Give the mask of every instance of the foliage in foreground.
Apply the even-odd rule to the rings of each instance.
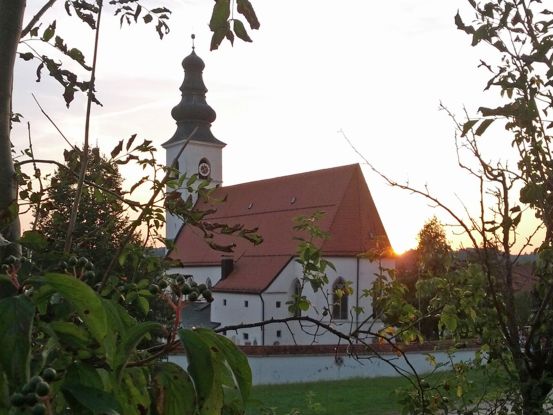
[[[229,413],[240,413],[249,394],[251,375],[246,357],[226,338],[206,329],[189,330],[179,329],[177,316],[174,325],[168,329],[158,322],[138,321],[125,307],[125,299],[131,292],[128,285],[114,280],[100,294],[79,278],[91,267],[85,258],[69,260],[71,271],[38,275],[27,272],[31,265],[28,260],[10,257],[4,268],[8,275],[0,277],[0,331],[4,334],[0,339],[1,349],[10,352],[0,354],[0,413],[70,414],[219,414],[223,409]],[[174,339],[177,333],[189,361],[188,371],[173,363],[162,362],[159,358],[175,347]],[[160,294],[178,302],[177,313],[188,304],[174,281],[169,281],[172,286]],[[148,299],[158,294],[156,287],[149,286],[149,280],[141,280],[137,284],[141,298],[148,304]],[[151,339],[157,339],[159,344],[152,346]]]

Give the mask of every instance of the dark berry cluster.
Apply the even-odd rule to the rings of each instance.
[[[96,275],[94,271],[94,265],[91,261],[84,257],[77,258],[76,256],[71,256],[68,261],[64,261],[60,263],[60,267],[63,272],[67,272],[72,273],[78,278],[85,281],[90,282],[90,283],[94,281]]]
[[[30,409],[33,415],[42,415],[46,414],[46,407],[45,402],[47,402],[50,391],[50,383],[55,381],[57,374],[54,368],[47,368],[43,371],[42,376],[35,376],[31,378],[29,382],[22,387],[21,391],[13,393],[10,398],[10,401],[13,406],[21,408],[25,407]]]

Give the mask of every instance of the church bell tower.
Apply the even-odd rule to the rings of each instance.
[[[213,186],[221,185],[222,181],[222,150],[226,144],[216,138],[211,131],[211,125],[216,118],[216,112],[206,103],[206,95],[207,89],[203,80],[203,72],[205,65],[202,59],[197,56],[193,45],[192,52],[181,62],[184,69],[184,80],[180,88],[181,94],[181,101],[172,109],[171,114],[177,125],[176,131],[170,139],[161,145],[166,149],[166,165],[171,165],[184,144],[193,131],[196,130],[187,146],[179,157],[177,166],[180,174],[184,174],[188,177],[197,174],[200,179],[210,179]],[[181,219],[166,212],[166,238],[173,241],[183,224]],[[188,198],[189,194],[183,188],[181,191],[183,199]]]

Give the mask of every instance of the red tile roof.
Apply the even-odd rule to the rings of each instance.
[[[257,227],[265,242],[255,247],[246,240],[217,235],[216,243],[237,243],[232,255],[235,260],[234,272],[214,286],[214,291],[263,292],[285,266],[296,254],[298,243],[294,238],[299,233],[293,230],[293,219],[301,215],[308,216],[319,210],[325,213],[319,223],[321,229],[329,232],[331,236],[322,246],[323,254],[329,256],[354,256],[375,248],[377,243],[389,247],[389,242],[359,165],[356,164],[218,188],[214,197],[227,197],[224,203],[213,206],[217,211],[208,216],[208,220],[231,225],[242,224],[249,229]],[[185,265],[218,265],[223,253],[212,249],[203,241],[201,232],[190,226],[184,226],[177,237],[174,249],[169,254],[170,258],[179,260]],[[199,208],[206,208],[206,204],[200,201]]]

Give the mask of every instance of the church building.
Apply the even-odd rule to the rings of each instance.
[[[330,237],[319,244],[325,258],[334,264],[335,270],[328,268],[328,285],[316,292],[306,283],[302,292],[313,305],[303,315],[332,324],[334,328],[347,332],[353,330],[372,313],[371,298],[366,295],[381,267],[392,268],[394,264],[391,254],[373,263],[367,256],[367,252],[391,252],[389,241],[360,167],[356,164],[227,186],[223,185],[222,151],[226,144],[215,137],[210,129],[216,117],[215,111],[205,102],[207,89],[203,81],[204,62],[193,52],[182,61],[185,74],[181,87],[182,99],[170,112],[178,125],[174,134],[164,145],[168,164],[172,163],[191,132],[197,130],[178,159],[178,170],[188,176],[195,174],[217,186],[212,197],[225,201],[220,203],[197,200],[198,209],[214,211],[206,217],[208,221],[257,229],[264,241],[257,246],[245,239],[219,235],[215,241],[223,245],[236,244],[232,252],[217,251],[204,241],[202,231],[167,213],[167,238],[175,243],[167,256],[180,264],[167,272],[192,276],[197,283],[211,287],[214,300],[211,304],[196,304],[192,311],[208,316],[212,326],[224,327],[294,317],[288,306],[302,285],[302,267],[297,261],[298,237],[307,237],[294,229],[294,219],[301,216],[308,217],[317,212],[323,213],[317,225]],[[287,322],[229,330],[225,334],[239,345],[336,344],[336,335],[318,330],[316,326],[307,322]],[[342,296],[335,291],[347,286],[352,288],[352,294]],[[183,191],[183,199],[189,196]]]

